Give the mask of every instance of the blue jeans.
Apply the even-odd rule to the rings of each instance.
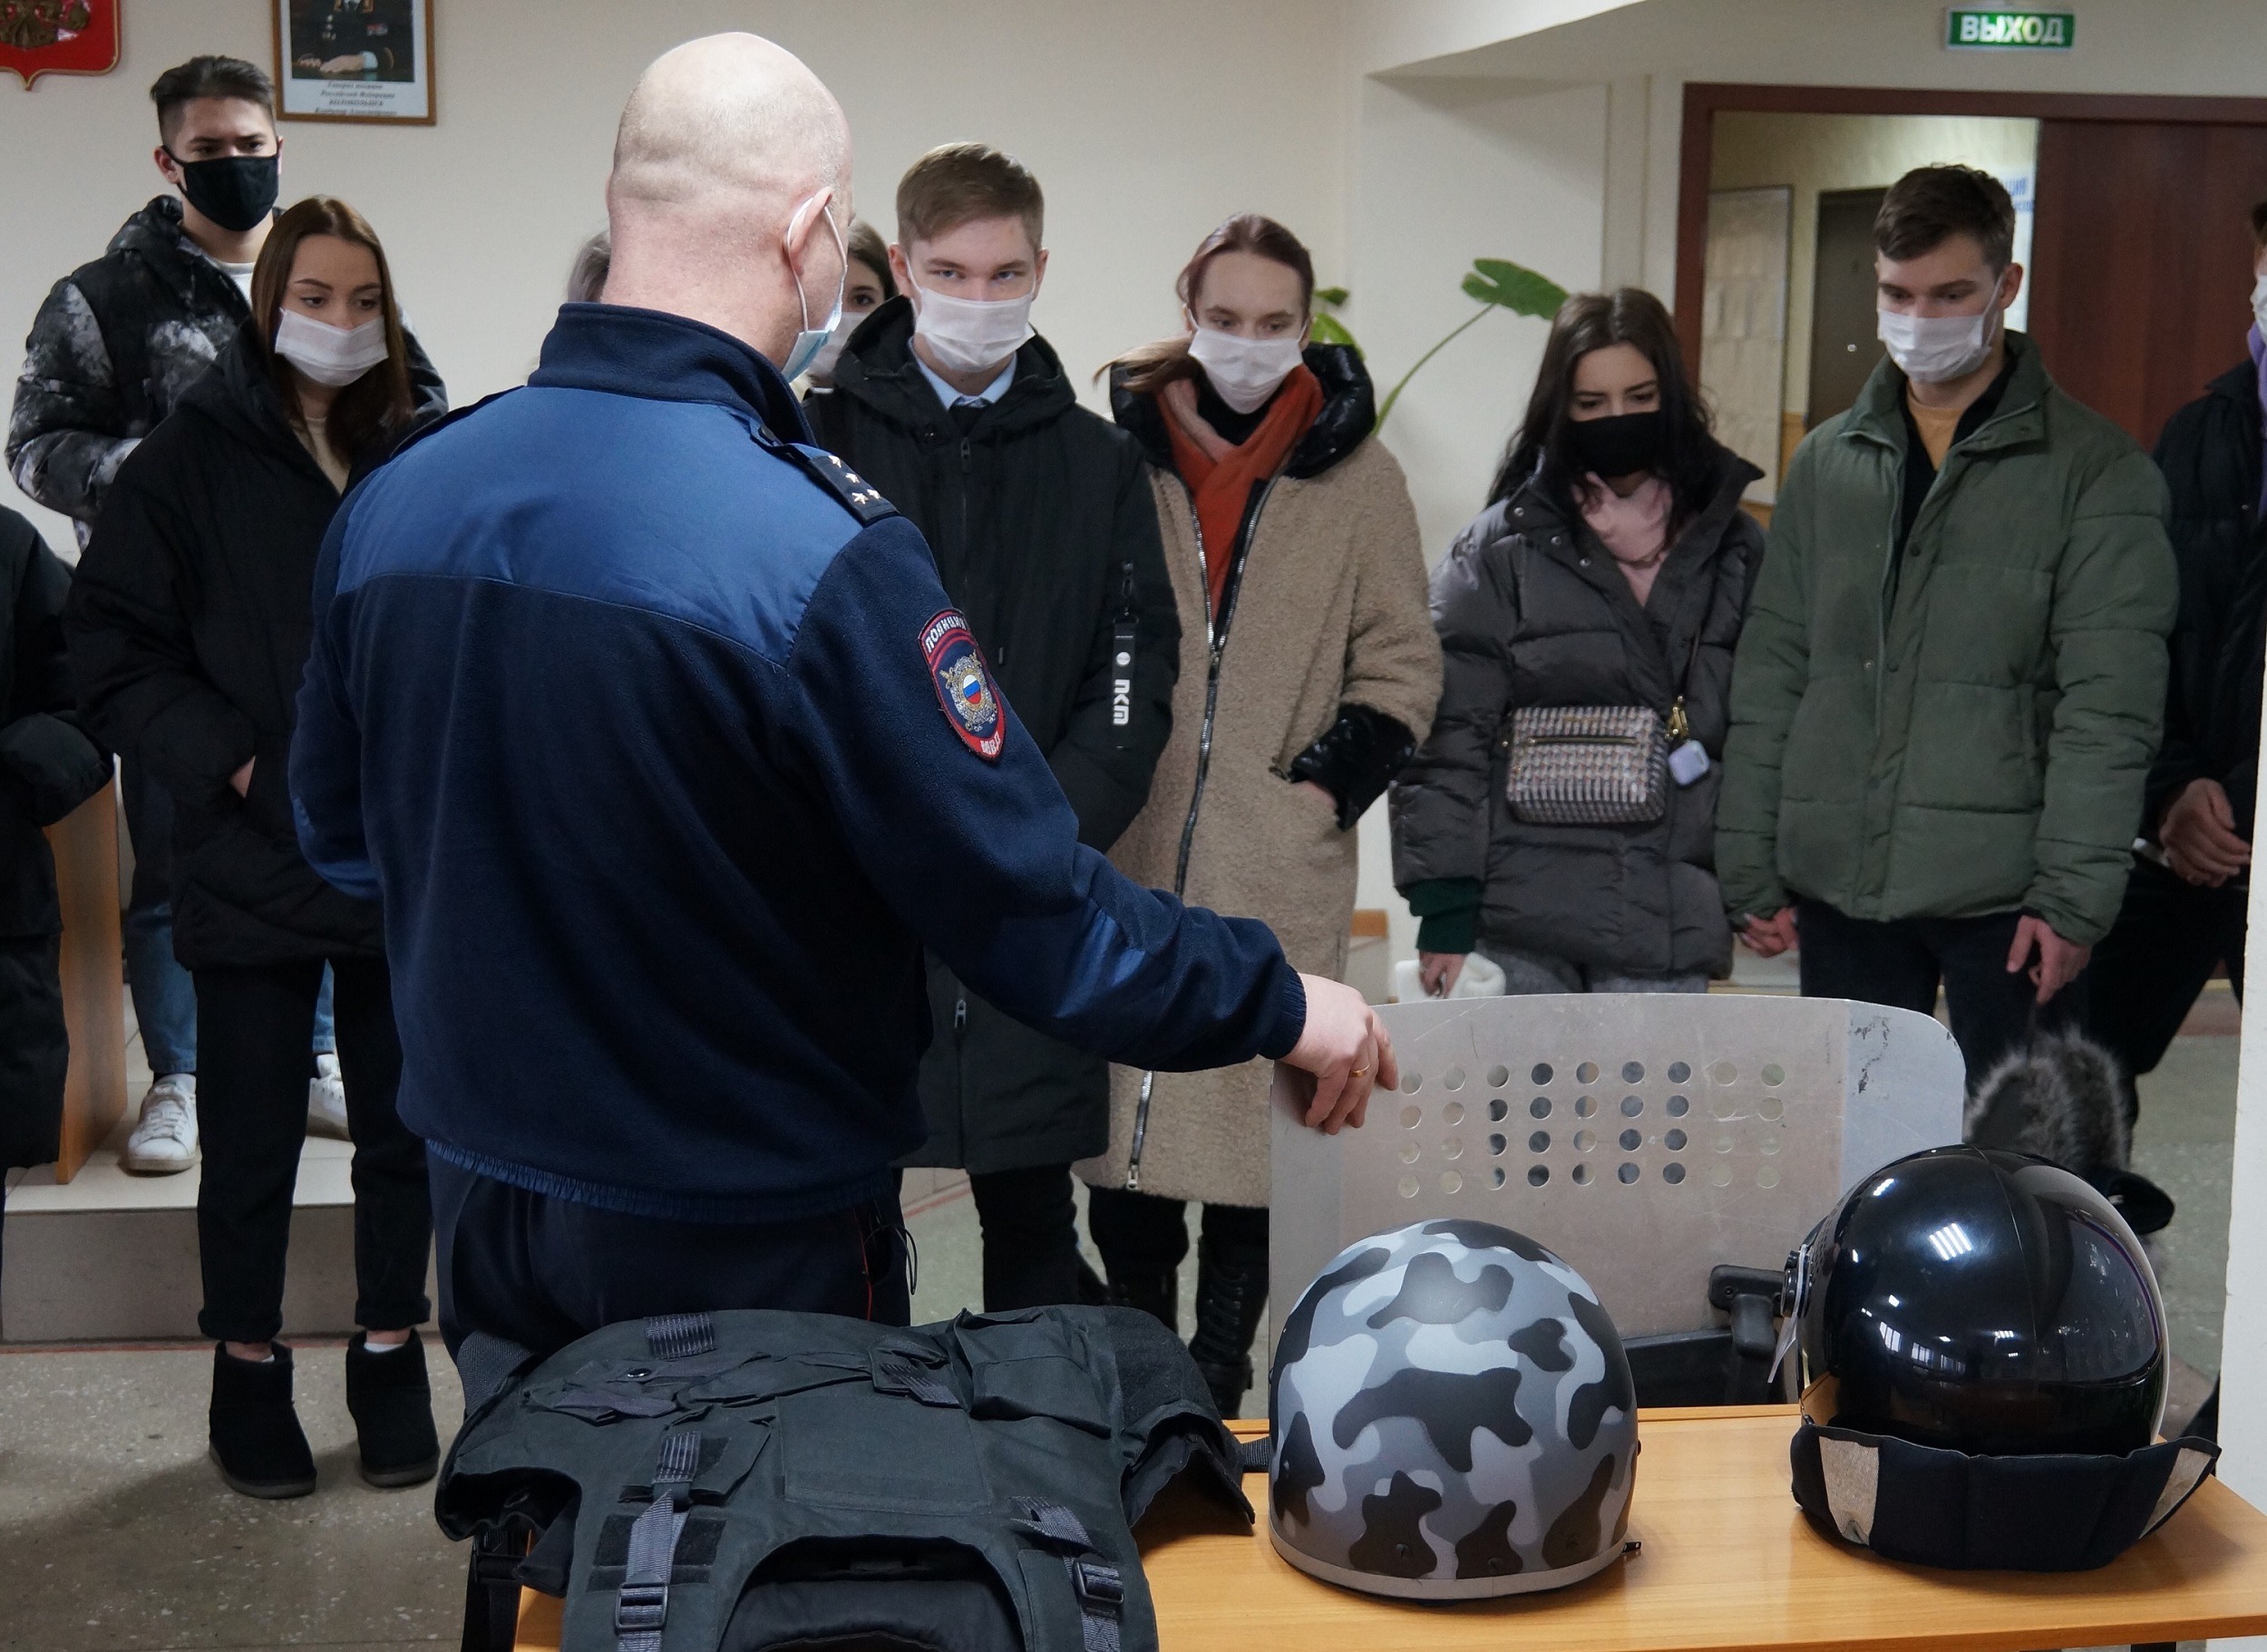
[[[170,904],[173,803],[164,787],[131,763],[121,764],[121,783],[128,835],[135,853],[135,867],[122,928],[131,996],[152,1077],[197,1072],[197,1004],[192,978],[173,952]],[[326,965],[316,1012],[311,1048],[316,1053],[336,1052],[332,974]]]

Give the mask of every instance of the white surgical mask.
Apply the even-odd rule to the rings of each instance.
[[[843,233],[830,212],[826,212],[822,196],[812,196],[797,208],[783,239],[791,242],[801,226],[803,210],[818,202],[842,253],[842,269],[833,303],[827,319],[818,327],[812,326],[799,272],[791,271],[795,277],[803,325],[780,369],[783,378],[791,382],[805,372],[839,329],[842,317],[842,296],[847,279],[847,251]]]
[[[2252,295],[2252,306],[2255,320],[2263,336],[2267,336],[2267,273],[2263,273],[2256,279]]]
[[[926,341],[938,364],[948,371],[973,374],[999,367],[1035,335],[1028,317],[1036,291],[1009,299],[994,301],[968,300],[941,294],[915,284],[918,295],[915,334]]]
[[[1302,360],[1303,338],[1298,332],[1273,338],[1251,338],[1199,326],[1191,337],[1188,355],[1202,367],[1221,399],[1238,413],[1250,413],[1265,403]]]
[[[1884,309],[1878,312],[1878,335],[1894,364],[1914,383],[1933,384],[1959,378],[1976,370],[1985,362],[1997,337],[2001,308],[1997,287],[1983,311],[1971,315],[1922,316],[1902,315]]]
[[[273,349],[315,384],[336,388],[354,383],[388,357],[384,318],[376,316],[352,328],[340,328],[317,320],[298,310],[285,308],[280,313]]]
[[[871,311],[856,315],[844,315],[828,336],[827,340],[814,355],[805,369],[806,376],[818,383],[831,383],[840,357],[849,339]]]

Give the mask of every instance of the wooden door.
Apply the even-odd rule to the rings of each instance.
[[[1812,314],[1812,332],[1805,429],[1810,429],[1851,407],[1883,354],[1878,336],[1878,298],[1873,233],[1886,188],[1822,191],[1818,197]]]
[[[2153,446],[2165,420],[2215,376],[2244,358],[2253,247],[2248,215],[2267,195],[2267,125],[2048,119],[2040,123],[2029,326],[2050,375],[2075,398],[2113,418],[2145,446]]]

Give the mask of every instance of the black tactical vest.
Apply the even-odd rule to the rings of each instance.
[[[938,1648],[939,1652],[1151,1652],[1158,1637],[1130,1526],[1165,1484],[1186,1469],[1242,1510],[1236,1449],[1182,1345],[1155,1318],[1133,1309],[1052,1307],[902,1330],[832,1316],[759,1311],[678,1316],[607,1326],[522,1372],[470,1411],[443,1472],[435,1511],[450,1537],[478,1537],[503,1577],[565,1598],[561,1652],[759,1652],[774,1647]]]

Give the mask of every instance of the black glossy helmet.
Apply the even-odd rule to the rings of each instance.
[[[2166,1385],[2167,1339],[2159,1289],[2139,1241],[2111,1203],[2081,1178],[2041,1160],[2000,1151],[1950,1146],[1903,1158],[1863,1181],[1813,1233],[1795,1260],[1803,1408],[1812,1421],[1971,1454],[2125,1453],[2149,1444],[2162,1419]]]

